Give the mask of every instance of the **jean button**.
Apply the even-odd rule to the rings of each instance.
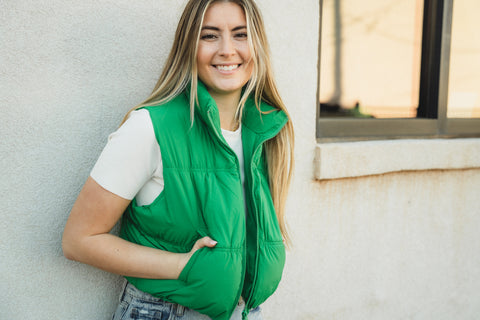
[[[238,306],[242,306],[244,303],[244,301],[242,297],[241,296],[238,302]]]

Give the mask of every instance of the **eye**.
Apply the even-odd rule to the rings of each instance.
[[[213,40],[217,38],[218,37],[214,34],[204,34],[203,36],[202,34],[200,38],[203,40]]]
[[[235,38],[244,39],[246,39],[248,36],[246,32],[243,32],[235,34]]]

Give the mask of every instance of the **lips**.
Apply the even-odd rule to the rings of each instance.
[[[239,68],[240,64],[235,64],[233,65],[214,65],[214,67],[220,71],[232,71],[238,69],[238,66]]]

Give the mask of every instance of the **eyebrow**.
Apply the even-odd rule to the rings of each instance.
[[[212,26],[207,26],[209,25],[202,27],[202,31],[205,30],[221,31],[220,28]],[[246,29],[246,26],[238,26],[234,28],[233,27],[232,31],[237,31],[242,29]]]

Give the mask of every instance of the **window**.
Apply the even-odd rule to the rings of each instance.
[[[480,25],[474,13],[480,11],[480,3],[476,0],[455,0],[455,8],[452,0],[344,0],[321,0],[320,55],[317,133],[319,139],[370,137],[412,137],[480,136],[480,42],[475,33]]]
[[[455,0],[453,6],[452,33],[450,58],[449,87],[447,114],[447,118],[480,118],[480,44],[476,30],[480,30],[480,21],[477,16],[480,11],[480,2],[470,0]]]

